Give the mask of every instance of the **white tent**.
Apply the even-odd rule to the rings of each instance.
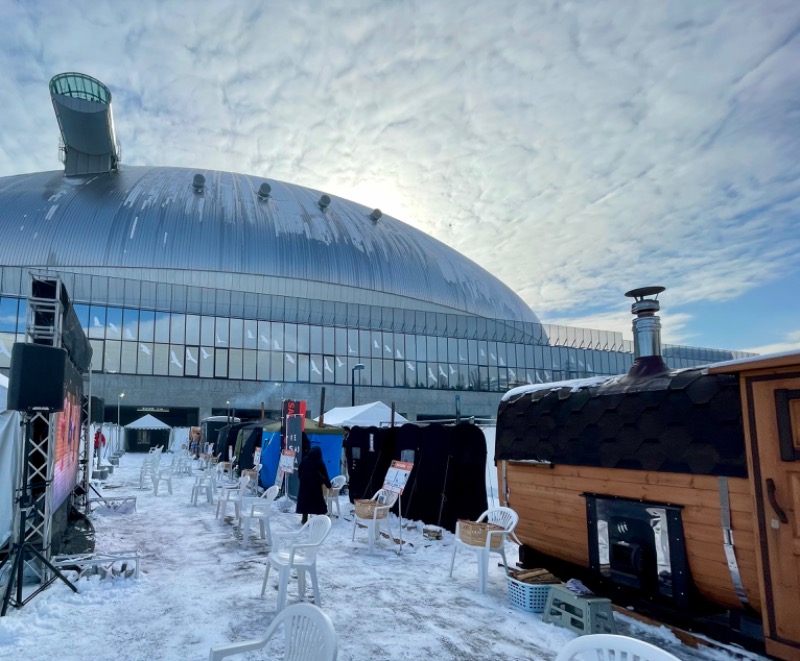
[[[139,430],[168,430],[172,428],[148,413],[146,415],[126,425],[125,424],[125,429]]]
[[[15,492],[20,478],[20,455],[22,451],[21,442],[23,435],[20,428],[20,414],[15,411],[6,410],[7,400],[8,378],[0,374],[0,547],[12,534],[15,515],[14,500],[16,496]]]
[[[391,419],[391,408],[379,401],[352,407],[336,407],[324,413],[324,423],[333,426],[359,426],[363,427],[372,426],[389,426]],[[395,425],[401,425],[409,421],[395,412],[394,419]],[[319,417],[315,420],[319,423]]]
[[[5,411],[7,406],[7,397],[9,381],[8,377],[0,374],[0,411]]]

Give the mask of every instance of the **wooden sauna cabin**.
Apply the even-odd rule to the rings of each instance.
[[[800,371],[800,356],[739,361],[700,369],[670,370],[661,359],[657,300],[645,297],[664,291],[654,287],[628,292],[633,297],[635,361],[629,373],[618,377],[596,378],[519,388],[508,392],[499,406],[495,452],[502,498],[521,515],[517,529],[523,561],[573,566],[624,596],[635,595],[658,611],[682,614],[708,612],[708,605],[761,620],[767,652],[781,659],[800,659]]]

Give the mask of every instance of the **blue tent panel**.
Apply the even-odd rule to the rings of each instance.
[[[310,434],[309,438],[312,446],[320,446],[326,467],[330,480],[341,473],[342,435],[322,434],[318,435]]]
[[[263,486],[268,487],[275,484],[278,470],[281,447],[281,432],[262,431],[262,449],[261,460],[262,466],[260,478]]]
[[[282,442],[282,437],[279,431],[272,432],[264,431],[262,435],[261,476],[261,483],[266,486],[275,485],[279,463]],[[310,434],[309,439],[312,446],[320,446],[328,474],[331,479],[341,473],[342,436],[333,434]],[[296,498],[297,486],[297,480],[290,480],[289,489],[290,495]]]

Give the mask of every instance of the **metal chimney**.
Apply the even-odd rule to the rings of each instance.
[[[631,308],[631,312],[636,316],[632,324],[634,339],[634,358],[650,356],[661,356],[660,319],[655,313],[660,310],[660,305],[657,299],[659,294],[665,291],[665,287],[657,286],[651,286],[636,289],[626,292],[624,296],[636,299]],[[656,298],[645,298],[652,295]]]
[[[661,330],[660,317],[655,314],[661,309],[657,297],[666,288],[661,286],[651,286],[636,289],[626,292],[624,296],[636,299],[631,308],[632,314],[637,315],[632,324],[634,340],[634,362],[628,374],[629,378],[638,378],[650,376],[668,369],[661,356]]]

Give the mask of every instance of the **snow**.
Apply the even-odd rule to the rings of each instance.
[[[584,388],[595,387],[608,383],[624,375],[618,375],[616,376],[598,376],[535,384],[528,384],[511,389],[504,394],[501,401],[507,401],[524,394],[544,390],[558,390],[562,388],[570,388],[572,392],[576,392]]]
[[[145,454],[128,454],[121,457],[119,468],[104,482],[102,491],[108,497],[137,496],[137,512],[125,515],[92,515],[98,552],[141,550],[141,578],[75,579],[77,595],[59,580],[23,607],[0,619],[0,658],[29,661],[161,660],[182,661],[207,659],[209,647],[259,637],[274,616],[277,597],[276,575],[272,572],[264,599],[260,597],[267,547],[253,535],[248,545],[238,540],[231,519],[215,519],[213,506],[206,503],[190,506],[191,476],[173,476],[173,495],[162,489],[156,498],[151,489],[139,490],[139,471]],[[453,536],[445,530],[442,541],[423,540],[421,524],[403,530],[403,539],[409,542],[398,555],[392,542],[383,538],[375,555],[368,555],[363,532],[352,542],[352,506],[344,495],[340,501],[344,519],[335,521],[317,563],[323,608],[331,618],[339,636],[339,661],[434,659],[441,660],[550,660],[575,633],[541,622],[540,616],[511,608],[504,574],[492,555],[486,594],[480,594],[474,554],[458,554],[452,579],[448,576]],[[652,642],[687,661],[761,658],[735,649],[735,654],[704,647],[693,649],[682,645],[669,630],[617,616],[622,632]],[[299,515],[273,510],[272,534],[300,529]],[[281,649],[277,639],[264,654],[233,657],[243,659],[267,658]],[[509,541],[506,550],[510,564],[517,562],[517,547]],[[296,580],[289,585],[288,604],[298,601]]]

